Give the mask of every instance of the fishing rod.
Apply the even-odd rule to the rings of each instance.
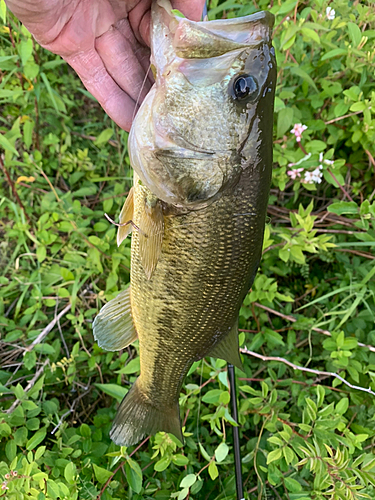
[[[235,463],[235,473],[237,496],[237,500],[244,500],[243,490],[242,471],[241,457],[239,435],[239,430],[238,426],[232,426],[233,438],[234,453]],[[235,370],[234,366],[228,362],[227,369],[228,367],[228,375],[230,387],[230,394],[232,410],[232,415],[234,420],[238,425],[238,410],[237,406]]]

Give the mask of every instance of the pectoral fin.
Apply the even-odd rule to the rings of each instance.
[[[117,245],[119,246],[126,238],[131,231],[132,227],[131,223],[133,218],[134,208],[134,192],[132,187],[129,192],[123,207],[121,211],[119,219],[120,219],[119,223],[126,225],[118,227],[117,238]]]
[[[130,292],[130,285],[116,297],[103,306],[93,323],[93,331],[94,337],[100,347],[108,351],[117,351],[124,348],[137,339],[137,335],[131,315]]]
[[[139,234],[140,256],[145,273],[148,279],[150,280],[156,266],[161,252],[164,232],[164,222],[163,211],[159,201],[152,196],[148,196],[145,201],[145,208],[141,215],[139,222],[139,226],[140,230]]]
[[[229,363],[237,367],[243,371],[243,367],[239,352],[238,327],[238,318],[234,325],[228,334],[209,352],[209,356],[217,358],[223,359]]]

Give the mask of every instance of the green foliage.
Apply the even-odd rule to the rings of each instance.
[[[93,340],[91,325],[96,312],[129,282],[130,241],[117,248],[115,238],[116,228],[104,218],[104,212],[116,220],[132,183],[126,144],[128,136],[109,120],[64,61],[40,48],[0,2],[0,107],[0,149],[2,174],[0,197],[0,497],[9,500],[105,499],[236,499],[231,431],[230,397],[225,362],[211,358],[194,364],[180,393],[185,447],[175,437],[161,432],[135,447],[117,447],[108,437],[117,406],[139,373],[138,344],[120,353],[104,352]],[[238,372],[239,422],[246,499],[319,500],[358,500],[375,496],[374,419],[374,396],[360,389],[375,391],[375,278],[375,191],[374,176],[375,110],[374,69],[375,9],[373,3],[312,0],[301,3],[291,0],[270,3],[276,18],[274,37],[278,67],[275,115],[274,172],[261,268],[240,312],[240,344],[272,360],[244,356],[244,373]],[[255,2],[210,0],[209,19],[251,14],[256,10]],[[258,8],[269,8],[269,0],[259,0]],[[283,357],[300,369],[285,365]],[[328,371],[342,378],[329,378]]]

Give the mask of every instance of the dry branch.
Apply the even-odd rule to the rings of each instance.
[[[49,364],[50,359],[46,359],[42,365],[36,372],[33,377],[28,383],[24,391],[26,393],[34,386],[39,377],[43,372],[46,365]],[[17,399],[16,399],[8,410],[5,411],[5,413],[9,414],[13,412],[21,402],[21,400]]]
[[[368,393],[375,396],[375,392],[371,390],[371,388],[366,389],[362,387],[351,384],[342,377],[334,372],[330,372],[322,371],[296,365],[286,359],[281,357],[265,356],[249,350],[246,348],[241,348],[240,351],[244,354],[258,358],[264,361],[276,361],[281,362],[291,367],[295,370],[316,374],[322,376],[330,376],[338,379],[349,387],[360,391]]]
[[[71,306],[70,302],[58,315],[54,317],[54,318],[43,330],[24,351],[29,352],[38,344],[41,343],[44,339],[50,332],[59,320],[70,310]]]

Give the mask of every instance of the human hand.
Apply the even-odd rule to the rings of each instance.
[[[129,130],[137,107],[149,91],[152,83],[152,75],[147,76],[149,68],[149,37],[151,0],[6,0],[8,7],[21,21],[43,47],[63,57],[77,73],[87,89],[99,102],[110,117],[123,129]],[[199,21],[205,0],[174,0],[171,4],[189,18]]]

